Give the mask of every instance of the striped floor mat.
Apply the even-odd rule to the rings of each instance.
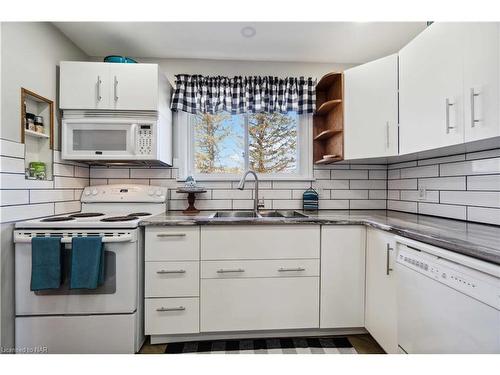
[[[197,341],[177,343],[171,343],[167,345],[165,353],[170,354],[358,354],[346,337],[301,337],[299,338],[273,338],[233,340]]]

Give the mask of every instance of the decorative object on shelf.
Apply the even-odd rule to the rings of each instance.
[[[109,55],[104,58],[104,62],[115,63],[136,63],[138,62],[129,57],[120,56],[116,55]]]
[[[195,187],[184,186],[186,187],[180,187],[177,189],[177,193],[187,193],[188,195],[187,200],[188,198],[188,208],[183,211],[184,214],[196,214],[200,212],[195,206],[195,194],[201,193],[205,193],[207,191],[206,189],[202,187],[198,187],[194,186]]]
[[[195,178],[191,175],[187,177],[185,181],[185,187],[195,188],[197,184]]]
[[[35,131],[39,133],[44,133],[44,128],[43,117],[41,116],[35,116],[34,119]]]
[[[306,211],[317,211],[319,207],[319,196],[318,192],[314,189],[312,188],[308,188],[303,194],[303,210]]]
[[[313,156],[315,164],[329,164],[338,161],[343,160],[344,151],[343,120],[343,73],[330,73],[321,78],[316,87],[316,111],[313,118]]]
[[[30,161],[29,166],[26,170],[26,177],[29,179],[46,180],[46,164],[43,162],[31,162]]]
[[[24,145],[25,154],[24,161],[25,175],[26,179],[47,180],[52,180],[53,152],[54,107],[54,102],[38,94],[21,87],[21,141]]]

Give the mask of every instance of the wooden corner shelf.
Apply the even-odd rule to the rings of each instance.
[[[343,160],[344,139],[343,134],[343,73],[333,72],[327,74],[321,78],[316,87],[316,111],[313,120],[313,159],[315,164],[327,164]],[[333,157],[324,157],[328,155],[336,155]]]
[[[325,102],[316,110],[316,114],[319,115],[327,114],[327,113],[331,110],[337,105],[343,102],[342,101],[341,99],[333,99],[335,100],[330,100]]]
[[[340,132],[342,132],[342,130],[326,130],[324,131],[323,131],[316,136],[314,137],[314,141],[319,141],[333,137],[336,134]]]

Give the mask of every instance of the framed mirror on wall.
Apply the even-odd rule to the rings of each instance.
[[[26,179],[35,180],[53,180],[53,174],[54,118],[54,102],[25,88],[21,88],[21,142],[25,144],[25,173]]]

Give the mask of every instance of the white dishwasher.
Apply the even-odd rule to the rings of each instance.
[[[398,343],[401,352],[410,354],[423,353],[500,353],[500,266],[458,254],[405,238],[397,237],[397,255]]]

